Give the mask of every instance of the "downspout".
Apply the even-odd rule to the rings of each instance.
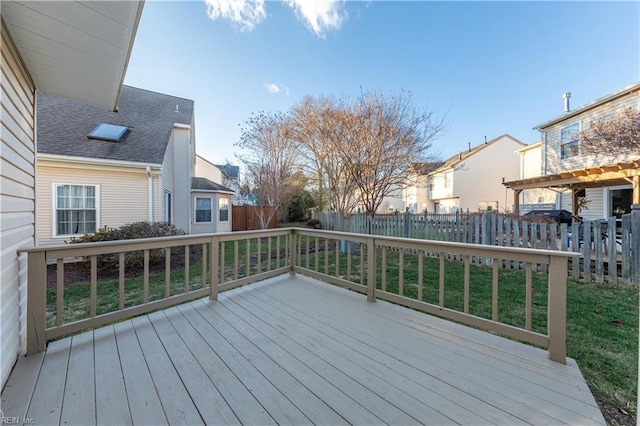
[[[153,221],[153,180],[150,166],[147,166],[146,169],[148,180],[148,221],[151,222]]]

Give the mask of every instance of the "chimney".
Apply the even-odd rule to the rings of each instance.
[[[563,93],[562,97],[564,101],[564,113],[566,113],[570,111],[569,98],[570,100],[571,94],[570,92],[566,92],[564,93]]]

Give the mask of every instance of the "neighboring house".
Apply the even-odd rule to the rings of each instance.
[[[234,205],[238,205],[253,204],[247,194],[244,194],[240,187],[240,175],[239,166],[236,166],[228,164],[222,165],[218,164],[214,164],[197,154],[196,159],[196,176],[203,177],[208,179],[213,182],[218,183],[227,188],[231,189],[234,193],[231,199],[231,203]]]
[[[408,178],[407,184],[403,191],[404,211],[406,210],[412,213],[423,213],[428,210],[429,205],[428,192],[428,187],[429,173],[439,167],[442,163],[427,162],[423,163],[417,163],[413,165],[412,170]]]
[[[233,190],[205,178],[199,177],[192,177],[191,191],[193,199],[194,211],[192,219],[192,233],[232,232],[231,207],[231,199],[234,194]]]
[[[19,353],[24,350],[26,342],[26,291],[27,265],[26,254],[18,254],[18,249],[31,247],[35,244],[36,196],[35,185],[36,163],[36,92],[41,90],[111,110],[116,109],[126,68],[143,6],[142,1],[114,2],[92,2],[90,6],[79,2],[59,2],[53,7],[48,2],[22,2],[3,0],[1,8],[1,66],[2,74],[0,103],[3,111],[0,117],[1,130],[0,205],[0,239],[2,246],[0,273],[0,387],[4,386]]]
[[[555,209],[557,192],[546,188],[533,188],[522,191],[520,195],[520,214],[524,214],[532,210],[536,210]],[[542,160],[542,144],[540,141],[521,148],[517,152],[520,156],[520,174],[519,179],[523,179],[532,178],[540,176]]]
[[[195,173],[195,141],[193,101],[124,85],[119,101],[117,113],[56,96],[39,93],[37,99],[38,126],[37,179],[37,240],[39,245],[64,242],[75,236],[93,232],[104,226],[117,227],[135,221],[169,221],[188,233],[192,232],[192,215],[191,179]]]
[[[611,117],[626,107],[640,107],[640,83],[636,83],[571,111],[569,107],[569,94],[565,94],[565,113],[536,127],[541,133],[541,169],[538,177],[531,177],[504,183],[507,187],[512,189],[517,193],[534,188],[549,188],[558,192],[557,207],[568,210],[586,219],[601,219],[628,213],[632,203],[640,203],[640,156],[629,154],[616,156],[590,155],[583,153],[576,134],[587,127],[595,120]],[[578,205],[586,200],[587,209],[579,210]]]
[[[515,152],[526,145],[509,135],[505,134],[449,158],[439,167],[427,175],[427,210],[436,213],[452,213],[460,210],[483,211],[490,207],[495,210],[506,211],[511,210],[513,202],[513,194],[505,189],[501,182],[512,180],[519,176],[519,155]]]

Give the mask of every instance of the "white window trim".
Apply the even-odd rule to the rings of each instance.
[[[577,124],[578,128],[577,133],[579,133],[582,129],[582,124],[581,120],[579,120],[566,125],[559,128],[558,133],[558,154],[561,161],[573,159],[582,155],[582,149],[581,145],[578,140],[578,154],[574,156],[564,157],[562,155],[562,151],[563,145],[562,138],[562,131],[567,128],[573,126]]]
[[[196,224],[200,224],[213,223],[214,221],[214,216],[213,212],[214,212],[213,208],[214,204],[214,197],[198,196],[194,196],[193,199],[193,223]],[[197,221],[197,199],[207,199],[211,200],[211,220],[209,221]]]
[[[96,233],[101,227],[101,193],[100,188],[102,187],[98,184],[70,183],[59,183],[56,182],[52,183],[51,212],[51,232],[52,238],[65,239],[85,234],[57,234],[57,187],[66,185],[73,186],[91,186],[95,187],[96,198]]]
[[[231,207],[230,199],[225,197],[220,197],[218,201],[218,223],[230,223]],[[220,220],[221,203],[223,200],[227,202],[227,220]]]

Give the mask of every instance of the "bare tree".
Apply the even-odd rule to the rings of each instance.
[[[634,154],[640,154],[640,109],[633,107],[627,107],[611,118],[602,118],[591,123],[589,127],[578,133],[577,137],[580,142],[585,153],[590,154],[594,154],[599,153],[607,155]]]
[[[404,187],[415,163],[430,160],[429,152],[433,139],[444,130],[443,120],[435,117],[432,112],[418,110],[413,105],[411,95],[406,93],[391,96],[387,96],[374,92],[364,92],[350,104],[349,121],[345,127],[347,137],[332,147],[341,156],[352,180],[358,188],[359,199],[368,214],[373,215],[381,204],[384,197]]]
[[[245,177],[250,188],[256,199],[257,206],[261,207],[258,211],[262,229],[266,228],[276,214],[291,198],[296,192],[296,181],[294,177],[297,168],[299,153],[298,146],[290,140],[290,133],[286,125],[286,116],[281,113],[260,112],[251,116],[243,125],[240,141],[236,145],[244,151],[236,157],[245,165]],[[272,209],[263,209],[268,205]]]
[[[344,165],[344,158],[336,152],[335,147],[347,139],[347,127],[350,123],[348,109],[338,101],[332,98],[326,97],[315,98],[307,95],[298,105],[293,107],[290,115],[289,124],[293,138],[300,144],[302,153],[305,158],[305,170],[328,206],[330,211],[335,211],[345,214],[350,212],[356,207],[358,200],[356,196],[357,187],[350,177],[348,168]]]

